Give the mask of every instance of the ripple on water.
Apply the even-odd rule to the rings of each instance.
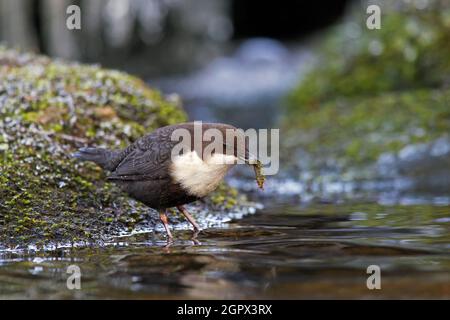
[[[274,206],[243,217],[236,217],[227,223],[207,228],[194,239],[189,230],[175,230],[175,242],[167,242],[161,234],[152,232],[131,234],[106,243],[104,247],[60,248],[53,251],[0,252],[0,298],[238,298],[378,298],[382,297],[411,298],[450,298],[450,258],[448,254],[450,239],[448,221],[450,210],[449,206],[423,205],[385,205],[374,203],[328,204],[303,206]],[[66,269],[72,263],[81,267],[83,290],[76,292],[65,289]],[[382,290],[376,292],[366,289],[367,267],[374,264],[380,266],[382,274]]]

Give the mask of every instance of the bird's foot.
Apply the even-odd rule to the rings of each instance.
[[[194,231],[193,231],[191,239],[193,240],[197,239],[200,232],[200,230],[195,230],[194,228]]]

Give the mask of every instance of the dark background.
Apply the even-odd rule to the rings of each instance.
[[[336,21],[342,15],[349,0],[321,1],[285,1],[277,2],[266,0],[218,0],[214,1],[200,0],[171,1],[167,0],[102,0],[88,1],[52,0],[0,0],[0,40],[10,46],[36,51],[52,56],[87,62],[101,63],[106,66],[120,68],[147,77],[169,74],[178,74],[196,69],[216,57],[228,52],[245,39],[260,37],[272,38],[291,44],[295,44]],[[66,9],[69,4],[78,4],[81,8],[81,30],[70,31],[65,28]]]

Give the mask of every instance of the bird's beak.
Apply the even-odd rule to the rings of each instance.
[[[252,154],[246,149],[245,151],[245,155],[243,156],[238,156],[238,159],[242,161],[244,161],[245,164],[250,165],[254,165],[258,163],[258,160],[256,156]]]

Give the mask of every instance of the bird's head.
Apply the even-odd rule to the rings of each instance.
[[[224,150],[226,154],[232,154],[236,159],[237,163],[243,163],[252,166],[254,170],[257,183],[259,188],[263,189],[265,178],[261,161],[258,158],[257,154],[258,148],[256,130],[253,136],[251,132],[242,130],[230,125],[222,125],[221,128],[227,138],[224,143]]]
[[[245,131],[228,124],[217,123],[189,122],[178,126],[188,130],[191,134],[191,140],[189,141],[191,148],[201,155],[203,160],[209,161],[213,158],[219,162],[216,164],[226,164],[228,165],[241,164],[251,165],[254,169],[258,185],[262,190],[265,179],[262,170],[262,165],[256,155],[258,151],[256,130],[249,130]],[[199,135],[195,133],[201,133],[201,144],[197,139]]]

